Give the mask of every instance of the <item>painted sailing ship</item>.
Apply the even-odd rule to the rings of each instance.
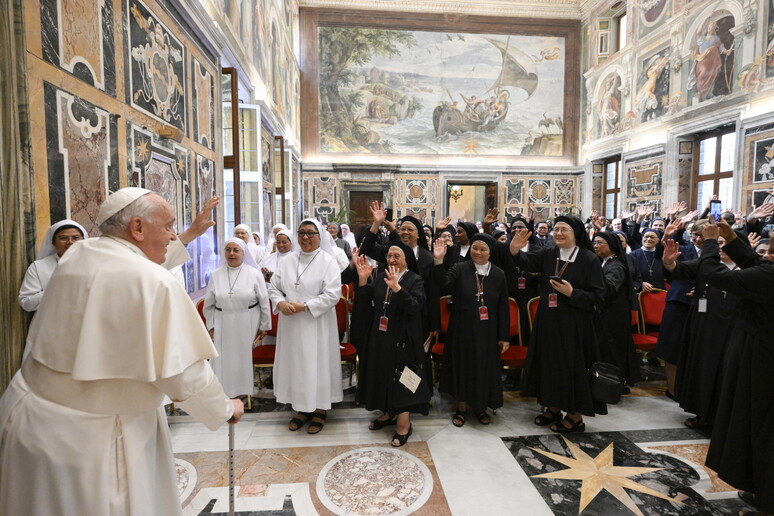
[[[468,106],[462,111],[456,107],[456,102],[443,101],[433,112],[433,123],[436,137],[447,134],[457,134],[465,132],[483,132],[495,130],[508,114],[510,92],[505,88],[512,87],[523,89],[530,98],[537,87],[538,81],[537,70],[534,60],[523,52],[509,45],[509,38],[505,43],[488,38],[486,39],[502,53],[501,71],[497,79],[484,95],[494,92],[488,99],[462,98]]]

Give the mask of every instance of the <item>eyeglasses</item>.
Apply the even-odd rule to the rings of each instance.
[[[60,235],[55,238],[59,242],[65,243],[70,241],[75,242],[82,240],[83,240],[83,236],[79,235],[74,235],[70,236],[66,235]]]
[[[297,234],[299,238],[313,238],[315,235],[319,235],[319,232],[307,231],[298,231]]]

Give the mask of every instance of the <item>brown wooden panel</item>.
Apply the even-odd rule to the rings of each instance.
[[[383,198],[383,192],[379,191],[352,191],[349,193],[350,199],[350,204],[349,209],[355,212],[351,217],[351,230],[357,234],[361,225],[371,224],[372,220],[371,213],[369,206],[371,202],[376,201],[382,202]]]

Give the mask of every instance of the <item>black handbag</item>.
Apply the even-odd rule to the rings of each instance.
[[[620,368],[612,364],[601,362],[595,362],[589,370],[590,381],[592,396],[594,400],[608,404],[617,404],[620,400],[623,388],[623,374]]]

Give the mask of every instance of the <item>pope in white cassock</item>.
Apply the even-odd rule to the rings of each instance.
[[[228,396],[246,395],[251,396],[254,389],[252,350],[257,339],[263,338],[266,331],[271,329],[271,317],[268,294],[263,275],[259,270],[242,262],[247,248],[241,238],[235,237],[228,240],[224,248],[225,262],[212,274],[207,287],[203,311],[217,351],[219,356],[211,360],[211,365]]]
[[[60,260],[30,328],[24,362],[0,400],[0,515],[144,515],[182,515],[167,423],[160,405],[164,393],[213,431],[226,421],[237,422],[243,413],[242,401],[228,399],[206,360],[217,355],[208,334],[186,292],[163,266],[168,245],[177,240],[174,214],[169,203],[147,190],[127,187],[111,195],[101,207],[98,219],[102,236],[75,243]],[[178,243],[168,254],[187,254]]]
[[[332,404],[343,400],[340,352],[335,307],[341,295],[340,271],[333,254],[330,239],[321,241],[322,227],[316,219],[305,219],[300,223],[297,234],[300,249],[279,261],[269,286],[269,294],[274,308],[279,314],[276,355],[273,372],[276,399],[280,403],[290,403],[298,413],[291,421],[288,429],[296,431],[311,419],[308,433],[317,433],[323,428],[328,410]]]

